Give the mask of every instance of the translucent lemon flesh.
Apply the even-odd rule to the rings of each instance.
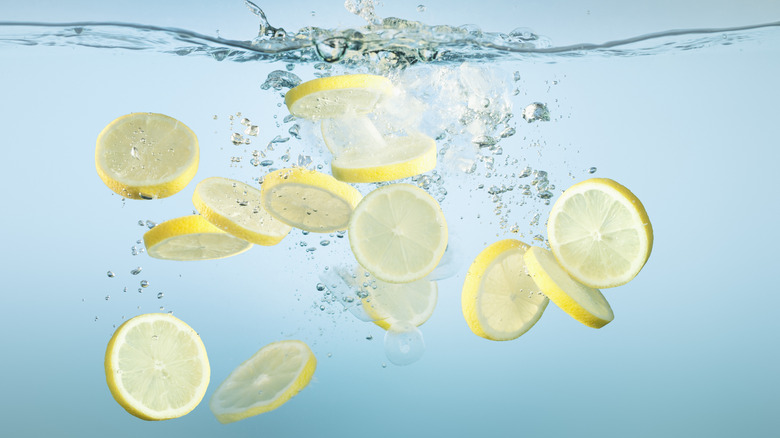
[[[202,181],[196,186],[193,196],[193,203],[200,214],[207,220],[219,228],[234,236],[252,243],[268,246],[277,244],[290,232],[291,226],[277,220],[267,212],[262,205],[260,190],[242,182],[219,177],[212,177]]]
[[[230,373],[214,392],[209,403],[211,411],[220,423],[230,423],[276,409],[288,401],[309,384],[316,367],[316,358],[308,346],[301,341],[289,340],[272,343],[264,347]]]
[[[549,301],[541,292],[531,277],[527,274],[523,257],[529,246],[517,240],[507,239],[495,243],[487,247],[477,256],[467,272],[461,296],[461,301],[464,317],[472,332],[488,340],[503,341],[515,339],[530,330],[541,317]]]
[[[349,226],[349,237],[350,245],[358,263],[378,279],[393,283],[404,283],[418,280],[426,276],[435,268],[442,257],[447,245],[447,224],[443,213],[437,202],[423,190],[415,186],[407,184],[391,184],[374,190],[365,197],[356,208]]]
[[[192,215],[173,219],[160,223],[144,234],[144,242],[148,255],[157,259],[185,261],[219,259],[239,254],[251,248],[252,243],[228,234],[215,226],[199,215]]]
[[[108,387],[116,401],[130,413],[145,420],[162,420],[180,417],[192,411],[200,402],[205,394],[210,378],[210,368],[205,348],[198,334],[184,322],[170,314],[154,313],[137,316],[127,321],[118,328],[109,342],[105,357],[105,370]]]
[[[168,197],[183,189],[194,176],[198,168],[199,150],[197,137],[187,126],[172,117],[155,113],[133,113],[118,118],[107,125],[98,136],[96,147],[95,158],[98,175],[111,190],[124,197],[132,199],[151,199]]]
[[[356,115],[369,113],[374,109],[381,98],[391,94],[393,90],[392,84],[389,79],[381,76],[366,74],[354,74],[319,78],[301,84],[287,92],[285,96],[285,102],[292,115],[312,120],[317,120],[342,117],[346,115]]]

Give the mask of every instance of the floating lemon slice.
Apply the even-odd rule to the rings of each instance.
[[[276,219],[286,224],[306,231],[326,233],[346,229],[355,208],[362,196],[357,189],[330,176],[316,171],[299,168],[288,168],[273,172],[265,176],[261,188],[263,207]]]
[[[386,147],[369,151],[365,150],[353,149],[346,150],[332,160],[331,169],[334,177],[342,181],[360,183],[392,181],[418,175],[435,169],[437,161],[437,150],[435,140],[418,132],[405,136],[393,137],[385,137]]]
[[[375,324],[386,330],[398,322],[407,322],[415,326],[420,326],[431,317],[436,306],[438,292],[437,283],[424,278],[413,282],[396,284],[368,277],[364,275],[359,275],[356,280],[365,282],[369,285],[363,288],[360,294],[362,306],[366,313]]]
[[[295,340],[274,342],[264,347],[230,373],[228,377],[220,384],[211,397],[209,405],[212,412],[221,423],[230,423],[273,410],[284,404],[309,384],[316,367],[316,357],[305,343]]]
[[[170,314],[152,313],[137,316],[123,323],[115,332],[108,344],[104,363],[108,387],[115,400],[132,415],[145,420],[164,420],[180,417],[190,412],[199,404],[206,392],[210,377],[210,367],[205,348],[198,334],[184,322]]]
[[[406,283],[421,279],[430,273],[437,265],[446,249],[448,237],[446,220],[438,203],[424,190],[409,184],[393,184],[379,187],[365,196],[355,210],[348,228],[350,245],[358,263],[378,279],[393,283]]]
[[[548,238],[552,252],[563,268],[574,278],[584,284],[594,288],[607,288],[625,284],[636,276],[649,258],[653,242],[653,233],[649,218],[642,204],[634,194],[618,183],[610,179],[595,178],[580,182],[567,189],[554,204],[548,220]]]
[[[95,157],[97,172],[102,181],[114,192],[124,197],[132,199],[151,199],[168,197],[178,192],[186,186],[194,176],[198,168],[199,150],[197,137],[186,125],[171,117],[162,114],[150,113],[133,113],[118,118],[107,125],[98,136]]]
[[[228,234],[198,215],[192,215],[173,219],[160,223],[144,234],[143,238],[148,255],[155,258],[181,261],[219,259],[239,254],[251,248],[252,243]]]
[[[385,77],[367,74],[354,74],[319,78],[301,84],[287,92],[285,96],[285,102],[292,115],[312,120],[342,117],[346,115],[365,114],[371,112],[382,97],[390,95],[393,90],[392,82]]]
[[[461,295],[462,310],[466,321],[473,333],[490,340],[501,341],[516,339],[533,327],[540,318],[550,301],[540,291],[533,279],[527,274],[523,257],[529,246],[522,242],[510,238],[493,243],[482,251],[475,259],[467,272]]]
[[[559,307],[579,322],[593,328],[600,328],[613,320],[614,314],[609,304],[598,289],[588,287],[571,278],[563,269],[550,251],[537,247],[532,247],[525,252],[524,259],[527,269],[533,280],[545,295]]]
[[[200,214],[208,221],[232,235],[252,243],[268,246],[278,244],[291,230],[290,226],[272,217],[262,206],[260,190],[242,182],[219,177],[212,177],[202,181],[196,186],[193,196],[193,203]]]
[[[368,152],[378,150],[386,147],[386,142],[383,135],[378,130],[372,120],[368,116],[362,115],[357,116],[347,116],[330,119],[323,119],[321,122],[321,133],[325,144],[333,156],[337,157],[343,152],[352,149]]]

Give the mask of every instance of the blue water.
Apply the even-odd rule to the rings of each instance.
[[[179,15],[157,14],[156,2],[59,12],[64,21],[0,13],[3,281],[0,329],[4,333],[0,374],[7,396],[0,403],[2,436],[773,436],[780,381],[777,376],[775,290],[777,106],[780,96],[780,11],[769,2],[746,22],[733,19],[722,4],[674,22],[707,16],[724,7],[718,26],[626,33],[605,41],[561,42],[528,17],[533,7],[582,18],[573,34],[586,34],[593,22],[583,10],[594,5],[522,4],[526,13],[507,16],[495,3],[486,3],[484,17],[465,16],[456,22],[439,20],[445,9],[467,10],[469,4],[409,6],[409,21],[349,1],[360,25],[282,29],[281,25],[303,15],[312,25],[348,13],[340,2],[297,6],[294,14],[265,14],[269,7],[240,2],[241,18],[252,20],[249,33],[223,24],[240,17],[206,17],[197,1]],[[439,274],[439,301],[433,317],[420,328],[424,349],[412,364],[385,351],[385,332],[320,288],[324,271],[351,256],[346,237],[294,231],[279,245],[205,263],[168,263],[147,257],[140,240],[148,225],[192,212],[192,183],[177,196],[148,202],[124,200],[113,194],[94,175],[94,138],[111,119],[133,111],[163,112],[188,123],[201,140],[201,164],[194,183],[212,175],[254,182],[272,168],[307,162],[328,172],[329,153],[317,140],[316,127],[289,118],[282,96],[294,84],[321,76],[371,71],[391,78],[425,109],[419,117],[420,128],[438,139],[440,151],[438,170],[407,181],[425,188],[442,203],[457,249]],[[509,237],[544,246],[547,204],[569,185],[590,177],[610,177],[629,187],[647,207],[655,231],[655,250],[643,271],[630,284],[604,292],[617,318],[601,330],[586,328],[550,304],[538,324],[515,342],[491,342],[473,335],[460,313],[460,292],[469,262],[489,243]],[[106,343],[119,323],[140,313],[170,311],[195,328],[204,340],[212,366],[212,382],[204,402],[186,418],[149,424],[127,414],[107,392],[102,366]],[[281,409],[227,426],[217,423],[206,404],[213,390],[236,366],[268,342],[300,338],[313,348],[319,363],[313,382]],[[647,17],[617,17],[636,25],[674,12],[661,4]],[[202,25],[177,27],[185,18],[200,14]],[[258,135],[246,134],[245,117]],[[407,107],[388,115],[402,119]],[[603,17],[600,26],[619,25]]]

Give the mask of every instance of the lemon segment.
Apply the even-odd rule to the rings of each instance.
[[[295,340],[287,340],[273,343],[265,346],[231,372],[215,391],[211,397],[209,405],[212,412],[220,423],[230,423],[276,409],[288,401],[309,384],[316,367],[316,359],[313,353],[305,343]]]
[[[210,378],[210,367],[205,348],[198,334],[184,322],[170,314],[152,313],[137,316],[123,323],[114,333],[107,346],[104,365],[108,387],[115,400],[132,415],[145,420],[163,420],[181,417],[194,409],[205,395]]]
[[[143,237],[148,255],[157,259],[184,261],[219,259],[239,254],[252,247],[252,243],[228,234],[198,215],[191,215],[168,220],[157,225],[145,233]]]
[[[442,257],[446,248],[448,237],[446,220],[438,203],[424,190],[409,184],[392,184],[378,188],[366,195],[356,208],[349,224],[348,233],[351,249],[359,264],[377,278],[392,283],[406,283],[421,279],[427,275],[435,268]]]
[[[202,181],[196,186],[193,196],[193,203],[198,212],[208,221],[231,235],[255,244],[269,246],[279,243],[291,230],[290,226],[276,219],[264,210],[262,206],[260,190],[242,182],[219,177],[212,177]]]
[[[577,281],[594,288],[607,288],[625,284],[636,276],[649,258],[653,242],[653,231],[648,215],[639,199],[625,187],[610,179],[595,178],[583,181],[567,189],[554,204],[548,222],[548,237],[551,249],[561,266]]]
[[[366,280],[367,287],[361,286],[361,304],[366,313],[375,324],[386,330],[395,324],[401,322],[407,322],[415,326],[420,326],[431,317],[436,306],[438,294],[437,283],[424,278],[410,283],[389,283],[381,280],[369,278],[364,275],[358,275],[357,279],[361,281]]]
[[[582,324],[594,328],[600,328],[613,320],[614,314],[609,304],[599,290],[584,285],[576,281],[564,271],[550,251],[539,247],[532,247],[525,252],[524,258],[527,269],[536,284],[543,293],[560,308]]]
[[[469,327],[476,335],[490,340],[499,341],[513,340],[525,333],[538,322],[547,306],[549,301],[540,291],[533,279],[526,272],[523,257],[529,246],[522,242],[512,239],[506,239],[494,243],[487,247],[475,258],[466,275],[461,296],[462,312]]]
[[[385,137],[386,146],[378,149],[368,150],[361,150],[357,148],[346,150],[332,160],[331,165],[333,176],[339,180],[349,182],[362,183],[392,181],[418,175],[434,169],[437,163],[437,149],[435,140],[419,132],[404,136]]]
[[[262,205],[268,213],[278,220],[290,226],[307,231],[325,233],[346,229],[355,208],[362,196],[357,189],[328,175],[315,171],[302,168],[288,168],[273,172],[265,176],[261,188]]]
[[[128,199],[152,199],[168,197],[182,190],[196,174],[199,160],[199,150],[197,137],[186,125],[171,117],[155,113],[133,113],[115,119],[104,128],[97,138],[95,158],[97,172],[102,181],[114,192]]]
[[[353,115],[366,114],[372,111],[381,98],[392,94],[393,88],[391,81],[387,78],[381,76],[366,74],[354,74],[319,78],[305,82],[288,91],[285,96],[285,103],[292,115],[311,120],[317,120],[342,117],[346,115]]]

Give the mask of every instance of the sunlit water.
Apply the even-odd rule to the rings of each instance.
[[[531,29],[520,28],[501,33],[485,31],[475,26],[430,25],[402,19],[377,17],[371,8],[353,8],[352,12],[366,19],[368,25],[352,29],[306,28],[293,32],[272,26],[260,8],[247,1],[248,8],[260,19],[258,35],[246,40],[231,40],[177,28],[118,22],[76,22],[68,23],[0,22],[0,46],[77,46],[97,49],[122,49],[191,57],[207,57],[219,62],[257,62],[275,66],[260,82],[280,102],[284,92],[310,78],[353,72],[369,72],[387,75],[404,91],[404,108],[419,108],[407,114],[385,106],[378,117],[411,124],[437,139],[440,164],[436,171],[406,180],[426,190],[444,205],[461,199],[464,192],[475,193],[491,208],[482,214],[495,220],[496,231],[538,245],[545,245],[545,220],[551,200],[572,182],[598,173],[597,163],[555,164],[553,171],[504,148],[507,141],[522,134],[523,126],[549,122],[566,115],[556,112],[555,102],[527,101],[516,107],[523,73],[517,66],[526,59],[558,64],[577,58],[615,58],[653,56],[758,41],[780,41],[780,21],[732,28],[670,30],[603,43],[560,46]],[[260,139],[257,122],[238,112],[214,117],[219,123],[229,124],[229,142],[247,148],[232,155],[224,167],[246,166],[248,178],[259,184],[265,173],[292,165],[326,170],[329,158],[311,123],[283,115],[276,121],[279,131],[268,140]],[[347,312],[365,323],[372,321],[359,307],[360,298],[336,271],[335,264],[319,254],[334,247],[342,248],[341,254],[349,254],[343,232],[321,235],[297,232],[288,237],[290,246],[320,271],[311,273],[311,289],[317,293],[312,309],[330,315]],[[425,347],[420,329],[400,324],[386,332],[384,343],[386,358],[392,365],[410,365],[422,357]],[[442,264],[430,279],[439,280],[462,274],[476,248],[465,249],[456,234]],[[135,285],[118,293],[143,293],[154,286],[154,279],[145,279],[141,265],[107,271],[108,278],[131,275]],[[528,138],[529,148],[534,151],[544,148],[544,139]],[[141,240],[130,245],[132,255],[145,255]],[[148,230],[156,224],[150,220],[140,220],[138,226]],[[153,295],[164,303],[164,293],[155,291]],[[298,148],[291,139],[310,143]],[[366,192],[377,185],[368,185],[360,190]],[[550,79],[549,87],[555,87],[557,79]],[[159,311],[170,311],[160,304]]]

